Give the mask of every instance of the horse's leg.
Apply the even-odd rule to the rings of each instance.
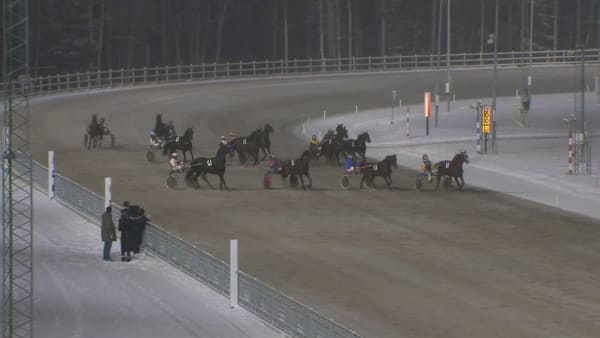
[[[312,179],[308,172],[307,171],[306,175],[309,180],[308,188],[311,189],[312,189]]]
[[[266,147],[261,147],[263,153],[263,157],[262,160],[265,160],[268,154],[266,150]]]
[[[441,180],[441,176],[442,176],[440,172],[438,171],[436,174],[437,182],[436,186],[436,190],[440,189],[439,188],[440,180]]]
[[[203,181],[205,181],[210,188],[213,189],[214,189],[211,183],[207,180],[206,176],[206,172],[203,172],[201,178],[202,176]]]
[[[304,183],[303,176],[302,174],[297,175],[299,176],[302,186],[303,190],[306,191],[306,188]]]
[[[464,177],[463,179],[462,175],[460,176],[459,177],[461,181],[460,185],[459,186],[459,190],[461,190],[461,192],[464,186]]]
[[[456,181],[458,190],[462,190],[461,181],[460,183],[459,176],[455,176],[454,179]]]
[[[392,190],[391,185],[391,178],[388,177],[388,176],[384,174],[383,177],[386,183],[388,188],[391,191]]]
[[[220,190],[223,190],[224,187],[227,191],[229,190],[224,179],[224,177],[223,173],[219,173],[220,183]]]

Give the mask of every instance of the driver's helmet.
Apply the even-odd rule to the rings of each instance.
[[[422,159],[424,161],[428,160],[428,155],[427,154],[423,154]]]
[[[227,134],[231,137],[234,137],[235,135],[236,134],[232,131],[231,131]]]
[[[173,158],[177,158],[177,153],[172,153],[171,156]]]
[[[99,121],[100,124],[103,124],[105,120],[103,119],[105,118],[100,118]]]
[[[353,157],[354,156],[350,153],[347,153],[346,156],[347,158],[352,159]]]
[[[317,136],[316,135],[312,135],[312,140],[316,140],[317,138]]]
[[[155,131],[153,130],[150,131],[150,136],[155,137],[156,135]]]
[[[225,136],[221,136],[220,139],[222,141],[226,141],[226,137]]]

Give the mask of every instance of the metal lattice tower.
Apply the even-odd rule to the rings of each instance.
[[[28,89],[29,85],[28,26],[28,0],[3,0],[3,41],[4,71],[3,108],[2,199],[2,276],[3,283],[2,296],[2,337],[33,337],[33,245],[32,222],[32,161],[29,146],[29,124]]]

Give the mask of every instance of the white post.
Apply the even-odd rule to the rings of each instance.
[[[302,132],[305,136],[306,132],[306,123],[303,123],[302,126]]]
[[[410,122],[410,112],[409,107],[407,107],[406,118],[406,135],[409,139],[411,137]]]
[[[519,90],[517,87],[516,92],[516,97],[519,98]]]
[[[392,98],[391,115],[391,122],[389,123],[393,124],[394,122],[394,106],[396,105],[396,101],[397,91],[394,89],[392,92]]]
[[[403,100],[399,99],[399,105],[398,106],[400,110],[402,107],[402,101]]]
[[[111,205],[112,196],[112,191],[111,184],[112,186],[112,181],[111,177],[105,177],[104,181],[105,181],[104,203],[104,206],[105,208]]]
[[[456,96],[454,92],[453,94],[453,102],[455,105],[456,101]]]
[[[238,275],[237,277],[238,269],[238,240],[230,240],[230,304],[232,308],[238,307]]]
[[[358,105],[355,105],[355,118],[357,118],[358,112]]]
[[[324,110],[323,113],[323,120],[326,120],[326,110]]]
[[[52,150],[48,151],[48,197],[50,198],[54,198],[55,194],[55,159],[54,152],[55,151]]]

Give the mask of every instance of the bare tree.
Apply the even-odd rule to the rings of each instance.
[[[288,46],[288,0],[284,0],[284,55],[286,63],[286,66],[289,58],[288,51],[289,53]]]
[[[273,0],[273,4],[272,9],[273,7],[272,24],[272,60],[276,60],[277,44],[277,15],[278,17],[277,6],[278,0]]]
[[[340,5],[339,0],[335,0],[335,12],[336,28],[335,26],[336,34],[336,55],[337,57],[341,57],[341,40],[340,19]]]
[[[319,17],[320,37],[320,56],[321,60],[325,60],[324,47],[324,40],[323,21],[323,8],[322,1],[324,0],[319,0]]]
[[[224,0],[223,2],[223,6],[221,14],[219,18],[217,36],[217,43],[215,61],[217,63],[221,62],[220,61],[221,51],[222,39],[222,35],[225,18],[228,6],[228,0]]]
[[[162,0],[161,21],[161,44],[162,60],[163,64],[167,64],[168,62],[168,56],[167,33],[167,0]]]
[[[348,56],[350,59],[353,55],[352,50],[352,41],[353,37],[352,32],[352,0],[347,0],[348,18]]]
[[[380,4],[381,28],[381,55],[384,56],[386,55],[386,47],[387,49],[386,42],[386,0],[380,0]]]
[[[97,46],[97,70],[101,69],[101,61],[103,48],[103,36],[105,17],[105,2],[104,0],[100,0],[100,21],[99,36]]]

